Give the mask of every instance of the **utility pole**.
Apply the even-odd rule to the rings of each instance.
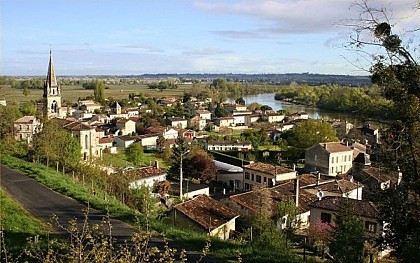
[[[183,155],[187,154],[188,152],[189,154],[189,150],[188,150],[185,152],[180,154],[180,196],[179,196],[182,201],[183,198]]]

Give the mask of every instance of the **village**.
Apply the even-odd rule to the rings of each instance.
[[[225,117],[214,117],[208,106],[211,100],[192,97],[189,102],[194,104],[196,115],[190,118],[175,116],[165,118],[165,125],[156,124],[145,129],[139,135],[138,122],[141,117],[152,113],[153,109],[139,102],[135,107],[122,107],[116,100],[108,108],[93,100],[79,100],[76,106],[62,105],[65,93],[57,79],[51,54],[45,83],[42,109],[45,120],[58,119],[61,126],[80,143],[82,162],[88,163],[103,157],[104,153],[113,154],[123,152],[132,145],[140,144],[143,149],[160,152],[166,148],[175,149],[180,138],[188,145],[197,145],[213,156],[217,175],[210,180],[193,180],[183,168],[182,157],[187,151],[181,153],[178,176],[168,176],[168,171],[161,168],[158,160],[145,167],[121,167],[102,165],[101,169],[106,170],[108,174],[120,172],[131,178],[129,189],[147,187],[154,190],[163,181],[169,182],[171,190],[153,194],[167,209],[173,224],[227,240],[245,228],[255,215],[266,213],[279,229],[294,228],[305,243],[311,229],[322,224],[334,225],[336,215],[341,208],[342,199],[350,203],[363,223],[372,246],[381,235],[384,225],[375,204],[378,200],[380,191],[393,187],[401,183],[403,176],[399,170],[390,170],[376,166],[369,156],[381,142],[380,130],[368,124],[358,127],[346,121],[332,120],[328,122],[342,141],[322,141],[305,149],[304,158],[297,162],[280,163],[270,156],[271,161],[247,160],[246,153],[255,151],[252,141],[229,140],[229,133],[245,131],[264,124],[264,137],[274,145],[282,139],[282,134],[310,120],[306,113],[298,112],[288,115],[268,109],[250,110],[242,103],[221,103],[220,107],[229,114]],[[30,145],[43,127],[41,120],[35,116],[25,116],[14,121],[14,139]],[[155,100],[163,108],[183,103],[182,98],[166,97]],[[353,129],[358,130],[361,135],[359,140],[350,140],[345,137]],[[292,209],[281,211],[279,203],[291,205]],[[216,137],[202,131],[209,131],[222,136]],[[237,152],[237,157],[226,154],[226,152]],[[385,255],[388,251],[384,249],[378,254]],[[178,201],[173,201],[171,197],[176,197]]]

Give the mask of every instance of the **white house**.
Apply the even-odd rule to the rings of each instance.
[[[231,127],[235,126],[235,119],[232,117],[223,117],[215,119],[214,120],[214,124],[220,127]]]
[[[211,150],[218,151],[243,151],[247,151],[252,149],[252,145],[250,142],[230,141],[225,141],[221,142],[215,141],[207,141],[205,145],[206,150],[213,151]]]
[[[196,112],[200,118],[207,120],[211,120],[211,112],[207,110],[197,110]]]
[[[164,170],[159,168],[157,163],[156,166],[145,167],[124,172],[125,176],[129,177],[130,181],[129,185],[129,189],[137,189],[143,187],[152,187],[159,182],[166,180],[166,175],[168,174]]]
[[[138,136],[122,135],[124,136],[120,136],[114,137],[114,141],[115,141],[117,147],[124,148],[126,148],[130,146],[131,144],[140,140],[140,137]]]
[[[333,176],[346,173],[352,168],[353,156],[353,150],[349,147],[339,142],[329,142],[325,143],[320,143],[313,146],[305,150],[305,169],[312,171],[316,171]]]
[[[15,121],[14,122],[14,134],[15,140],[24,141],[30,144],[32,143],[34,135],[40,132],[42,127],[42,125],[39,120],[34,116],[24,116]]]
[[[184,129],[187,128],[188,122],[188,120],[183,118],[177,117],[171,117],[173,118],[169,118],[168,117],[169,125],[176,128],[180,128]]]
[[[130,119],[118,119],[116,122],[116,126],[120,132],[119,136],[120,135],[130,135],[135,134],[136,130],[136,122]]]

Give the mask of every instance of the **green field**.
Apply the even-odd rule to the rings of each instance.
[[[120,85],[107,85],[108,89],[105,90],[106,97],[111,97],[117,100],[126,99],[130,93],[143,93],[147,97],[156,97],[158,98],[166,96],[182,96],[185,92],[189,92],[191,89],[191,85],[181,85],[176,89],[168,89],[163,91],[152,89],[148,89],[147,85],[143,84],[122,84]],[[0,99],[6,99],[6,101],[10,101],[23,102],[42,99],[43,91],[42,89],[31,89],[30,94],[25,97],[21,89],[16,89],[12,88],[8,85],[0,86]],[[82,99],[88,96],[93,96],[93,90],[87,90],[82,87],[82,85],[74,85],[70,86],[66,85],[62,85],[61,88],[62,100],[74,102],[77,102],[79,98]]]

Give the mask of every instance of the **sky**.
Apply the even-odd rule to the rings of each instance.
[[[352,6],[354,0],[165,0],[1,0],[1,36],[0,75],[46,75],[51,48],[57,76],[82,75],[124,75],[154,73],[243,73],[248,74],[271,73],[308,73],[358,75],[366,75],[369,62],[358,53],[347,49],[342,45],[348,43],[351,30],[345,26],[349,19],[357,18],[358,10]],[[392,13],[390,19],[397,24],[394,29],[407,35],[407,28],[420,27],[420,10],[415,12],[415,0],[400,0],[396,1],[370,0],[370,5],[385,7]]]

